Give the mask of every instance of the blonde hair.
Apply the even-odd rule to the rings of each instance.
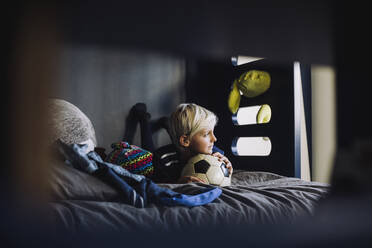
[[[170,121],[170,134],[173,142],[178,148],[182,148],[179,143],[179,138],[183,135],[187,135],[191,139],[193,136],[195,134],[203,128],[208,127],[215,126],[218,120],[217,116],[212,112],[203,107],[193,103],[184,103],[177,106],[176,110],[171,114]]]

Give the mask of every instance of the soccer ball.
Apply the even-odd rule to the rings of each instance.
[[[199,154],[191,158],[190,158],[182,170],[181,177],[186,176],[193,176],[198,178],[204,181],[205,183],[218,186],[231,186],[231,177],[225,163],[219,161],[217,157],[210,155],[203,154]]]

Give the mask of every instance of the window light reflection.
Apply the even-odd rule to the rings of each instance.
[[[269,137],[238,137],[233,140],[231,149],[232,149],[233,154],[237,156],[267,156],[271,153],[272,145]]]

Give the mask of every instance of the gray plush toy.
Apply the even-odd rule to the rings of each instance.
[[[97,146],[97,142],[94,127],[89,119],[79,108],[72,104],[64,100],[52,98],[48,103],[48,109],[49,113],[48,124],[51,129],[50,142],[51,143],[58,139],[62,141],[67,144],[84,144],[84,143],[88,144],[88,149],[93,150]]]

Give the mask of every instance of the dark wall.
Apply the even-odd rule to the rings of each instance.
[[[367,30],[370,30],[370,9],[368,5],[360,0],[353,4],[347,4],[343,2],[336,3],[334,7],[334,14],[335,24],[334,28],[335,52],[335,64],[337,71],[337,128],[338,144],[340,148],[347,149],[359,140],[372,139],[372,131],[369,119],[370,114],[371,100],[370,88],[371,82],[371,75],[370,77],[371,65],[370,61],[371,55],[371,38]]]
[[[132,106],[139,102],[147,104],[147,110],[151,115],[151,120],[155,120],[170,113],[180,103],[185,100],[185,62],[183,58],[172,56],[168,54],[137,50],[120,49],[103,46],[93,46],[73,44],[61,44],[58,73],[54,82],[55,90],[50,96],[63,99],[72,103],[82,110],[92,122],[96,133],[98,146],[105,148],[107,152],[111,151],[110,145],[123,139],[127,126],[127,117]],[[169,136],[164,129],[153,135],[155,147],[171,143]],[[134,140],[125,140],[141,147],[139,123],[136,129],[131,132]]]
[[[334,44],[335,62],[337,82],[337,130],[338,148],[331,181],[334,195],[351,196],[357,196],[366,194],[370,195],[372,191],[371,176],[372,131],[370,123],[371,94],[370,93],[371,75],[370,77],[371,65],[370,61],[371,55],[371,36],[367,34],[370,29],[370,8],[365,1],[356,1],[351,4],[342,1],[340,2],[334,1]]]
[[[88,3],[84,1],[75,1],[71,4],[65,3],[61,6],[61,29],[64,34],[63,39],[84,44],[103,44],[113,47],[132,47],[165,51],[190,56],[200,56],[210,59],[222,59],[229,56],[238,54],[268,58],[279,61],[292,61],[297,60],[307,63],[316,63],[331,64],[333,60],[332,39],[332,19],[329,1],[314,0],[310,1],[304,1],[284,0],[280,1],[266,0],[255,0],[245,1],[241,0],[221,1],[198,0],[180,1],[146,1],[146,3],[139,1],[119,1],[109,0],[105,1],[93,0]]]

